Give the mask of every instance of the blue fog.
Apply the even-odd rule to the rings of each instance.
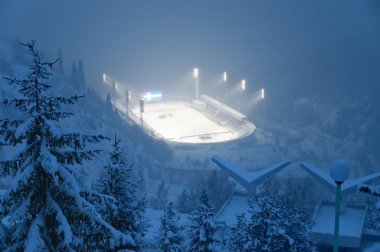
[[[106,72],[124,82],[137,87],[142,86],[172,87],[178,85],[194,66],[201,68],[201,80],[205,85],[223,71],[228,71],[231,83],[236,83],[246,78],[250,91],[254,91],[264,86],[272,96],[278,98],[284,95],[294,97],[315,94],[340,94],[352,96],[373,94],[374,91],[378,91],[380,58],[380,3],[376,1],[281,1],[105,1],[13,1],[8,0],[0,2],[0,34],[12,38],[16,37],[22,40],[37,39],[47,56],[57,56],[58,48],[62,50],[67,73],[73,61],[80,59],[84,61],[88,83],[99,81],[101,73]]]

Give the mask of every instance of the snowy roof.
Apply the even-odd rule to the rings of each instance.
[[[340,242],[341,246],[348,247],[360,247],[366,212],[367,210],[367,206],[362,204],[358,205],[348,204],[345,208],[340,215],[339,230]],[[320,243],[328,245],[332,245],[334,230],[335,208],[335,203],[331,202],[322,202],[318,211],[315,219],[314,224],[311,229],[311,234],[312,238],[316,240]]]
[[[253,188],[254,188],[262,183],[270,177],[281,170],[287,166],[292,162],[288,161],[285,161],[268,167],[258,171],[249,171],[243,170],[225,160],[220,157],[215,155],[211,160],[217,165],[221,168],[227,171],[232,178],[233,178],[248,191]]]

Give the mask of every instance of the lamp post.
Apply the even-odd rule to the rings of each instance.
[[[195,100],[198,100],[199,98],[199,70],[198,68],[194,68],[193,72],[193,76],[195,79]]]
[[[343,182],[347,179],[349,175],[349,171],[348,166],[346,161],[342,160],[336,160],[332,165],[330,169],[330,175],[337,185],[336,188],[336,196],[335,213],[334,234],[334,246],[333,250],[334,252],[338,252],[339,250],[339,221],[340,215],[341,193],[341,186]]]

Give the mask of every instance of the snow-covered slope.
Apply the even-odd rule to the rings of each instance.
[[[171,156],[171,149],[165,142],[153,140],[137,127],[133,126],[124,119],[113,109],[111,104],[98,95],[96,91],[89,86],[79,83],[73,84],[72,79],[55,71],[55,75],[47,82],[53,87],[49,90],[55,95],[85,95],[75,106],[67,106],[67,110],[74,113],[74,116],[63,120],[59,126],[63,132],[82,132],[88,134],[101,134],[111,139],[116,135],[118,138],[122,139],[129,156],[137,164],[135,165],[141,167],[149,163],[154,163],[160,161],[164,163],[170,160]],[[16,98],[19,95],[16,89],[10,85],[4,77],[15,77],[20,78],[24,77],[27,73],[31,58],[26,53],[18,43],[5,41],[0,38],[0,100]],[[87,163],[83,167],[83,171],[85,175],[83,178],[85,183],[91,184],[92,179],[98,175],[98,170],[103,167],[103,162],[111,145],[107,140],[99,145],[98,147],[106,151],[97,158]],[[0,107],[0,118],[12,118],[22,116],[12,109],[1,104]],[[13,147],[5,146],[0,147],[0,159],[12,157],[11,152],[16,151]]]

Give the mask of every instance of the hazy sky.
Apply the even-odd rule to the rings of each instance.
[[[200,69],[203,86],[225,70],[229,72],[231,83],[236,83],[244,77],[252,90],[263,86],[279,95],[293,90],[301,94],[317,92],[348,92],[353,93],[372,89],[380,85],[380,1],[349,1],[312,0],[294,1],[229,1],[225,0],[169,1],[136,1],[118,0],[106,1],[84,0],[0,0],[0,35],[10,38],[18,37],[22,40],[36,39],[41,49],[49,56],[56,56],[61,47],[67,72],[70,72],[71,64],[74,60],[83,59],[88,82],[100,80],[101,73],[105,72],[137,87],[142,85],[154,88],[177,85],[197,65]]]

